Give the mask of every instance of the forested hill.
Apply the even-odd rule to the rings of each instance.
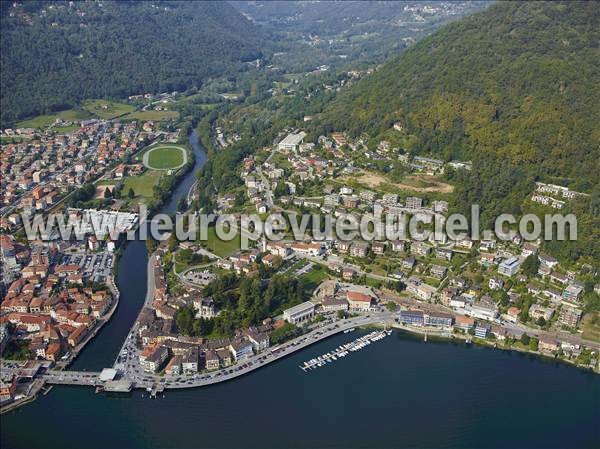
[[[264,43],[260,29],[244,17],[227,2],[121,2],[104,1],[100,2],[24,2],[15,7],[12,2],[2,2],[1,15],[1,120],[4,125],[20,117],[42,113],[71,105],[84,98],[117,97],[146,92],[181,90],[199,83],[208,76],[218,75],[260,56]]]
[[[553,2],[499,2],[486,10],[446,26],[425,39],[340,96],[323,114],[321,124],[326,128],[345,129],[355,136],[365,132],[372,136],[389,134],[394,122],[401,122],[404,132],[397,134],[411,151],[446,158],[473,159],[476,169],[472,181],[477,184],[465,193],[475,200],[492,205],[517,208],[529,184],[536,179],[567,185],[577,190],[589,192],[597,188],[600,165],[600,9],[597,3]]]

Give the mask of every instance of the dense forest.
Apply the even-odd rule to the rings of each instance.
[[[306,300],[312,290],[302,278],[298,279],[292,278],[285,275],[275,275],[263,282],[259,277],[239,277],[232,273],[228,273],[213,281],[204,288],[203,295],[212,298],[221,312],[215,319],[194,318],[196,312],[192,306],[180,309],[177,313],[176,320],[179,330],[187,335],[205,336],[209,335],[224,336],[231,336],[236,329],[260,324],[263,319],[279,314],[285,309]],[[264,266],[260,263],[260,269],[265,270]],[[262,275],[269,275],[273,273],[269,272]]]
[[[345,129],[356,136],[364,132],[375,134],[390,129],[394,122],[401,122],[407,134],[415,135],[412,151],[436,154],[445,158],[471,159],[478,153],[489,153],[516,165],[536,168],[535,173],[570,185],[578,190],[589,190],[597,176],[600,134],[596,121],[600,115],[600,48],[600,9],[594,3],[575,3],[501,2],[481,12],[444,27],[386,65],[371,77],[367,77],[332,103],[325,114],[324,123]]]
[[[194,85],[199,86],[208,77],[243,69],[245,62],[261,57],[268,44],[260,30],[226,2],[102,2],[26,2],[15,7],[9,2],[2,2],[1,15],[1,121],[5,126],[19,118],[69,107],[86,98],[112,98],[148,92],[153,93],[186,89]]]
[[[449,174],[457,184],[455,209],[466,213],[470,204],[481,204],[485,223],[501,213],[521,213],[527,197],[533,190],[535,181],[554,182],[592,195],[569,206],[569,210],[580,213],[580,241],[567,244],[547,244],[547,249],[558,255],[571,258],[600,254],[600,186],[598,175],[600,167],[600,72],[600,9],[595,3],[523,2],[500,2],[483,11],[442,28],[337,97],[321,116],[320,131],[345,130],[355,137],[364,133],[372,137],[381,137],[399,121],[404,129],[399,133],[412,154],[432,155],[446,159],[473,160],[473,172],[468,174]]]

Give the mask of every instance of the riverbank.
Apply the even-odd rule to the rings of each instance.
[[[63,370],[74,365],[80,365],[82,370],[90,370],[89,360],[97,359],[95,352],[103,353],[102,357],[111,352],[110,348],[115,342],[103,343],[97,340],[104,335],[116,339],[119,346],[124,341],[119,332],[113,332],[119,327],[121,323],[114,323],[114,319],[119,317],[120,305],[125,298],[127,308],[125,318],[131,315],[131,309],[135,309],[135,317],[141,308],[131,296],[132,287],[131,283],[135,283],[135,270],[137,266],[142,266],[139,259],[143,257],[143,266],[146,267],[146,258],[145,243],[138,240],[132,241],[123,240],[116,251],[112,274],[109,286],[113,294],[113,301],[107,314],[96,322],[94,327],[83,340],[72,350],[68,360],[57,363],[57,369]],[[162,211],[169,214],[175,212],[179,197],[186,197],[191,186],[195,181],[195,174],[192,170],[204,162],[204,157],[200,153],[198,160],[195,152],[201,153],[197,133],[193,132],[188,136],[190,148],[187,163],[173,175],[168,191],[170,196],[161,199],[160,203],[153,208],[154,212],[160,207]],[[31,394],[19,401],[8,405],[13,409],[32,402],[36,399],[40,390],[44,383],[38,385],[32,383]],[[113,365],[112,362],[103,362],[98,366],[91,366],[92,370]],[[114,361],[114,355],[119,350],[114,350],[111,357]],[[110,331],[102,333],[107,327],[111,327]],[[1,407],[1,412],[5,412],[5,407]],[[132,255],[136,260],[132,261]],[[144,287],[146,283],[144,278]]]

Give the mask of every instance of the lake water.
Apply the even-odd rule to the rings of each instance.
[[[296,448],[503,447],[600,448],[600,377],[563,364],[528,355],[448,342],[424,342],[419,338],[397,332],[381,341],[325,367],[306,373],[298,368],[298,364],[355,338],[358,332],[333,337],[237,380],[205,388],[169,392],[163,397],[151,399],[137,391],[127,396],[96,395],[92,388],[56,387],[46,396],[2,418],[2,448],[159,448],[166,447],[205,448]]]

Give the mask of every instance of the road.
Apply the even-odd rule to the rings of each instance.
[[[311,331],[280,346],[275,351],[271,348],[234,365],[207,373],[200,373],[185,375],[172,375],[166,374],[159,376],[146,372],[139,366],[138,353],[133,339],[128,338],[124,347],[127,351],[127,360],[125,364],[121,364],[120,368],[124,370],[124,377],[134,383],[136,388],[150,389],[159,386],[166,389],[196,388],[230,380],[249,373],[306,347],[350,328],[367,325],[391,323],[397,317],[397,313],[387,312],[372,312],[372,313],[344,320],[337,321],[317,327]]]

